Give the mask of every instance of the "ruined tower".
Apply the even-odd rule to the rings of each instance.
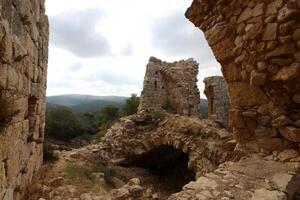
[[[219,123],[224,127],[228,127],[228,117],[229,105],[229,101],[227,93],[227,87],[224,78],[221,76],[211,76],[213,77],[209,77],[205,78],[204,82],[205,84],[205,88],[204,92],[207,97],[208,103],[208,118]]]
[[[48,20],[45,14],[44,0],[2,0],[0,3],[0,104],[0,199],[15,200],[22,199],[22,193],[26,193],[26,188],[32,178],[34,173],[38,171],[43,161],[43,144],[44,132],[45,110],[45,102],[48,48]]]
[[[170,63],[164,62],[158,59],[151,57],[147,66],[146,73],[144,80],[143,90],[141,96],[139,111],[144,110],[156,110],[163,109],[167,111],[167,112],[181,114],[191,116],[200,116],[200,94],[197,85],[198,63],[192,59],[184,60],[178,62]]]

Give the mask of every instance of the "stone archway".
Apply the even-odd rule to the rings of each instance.
[[[196,175],[194,171],[188,168],[189,156],[188,154],[169,145],[160,145],[155,148],[140,155],[137,155],[131,158],[130,163],[128,163],[128,166],[138,167],[146,169],[152,174],[159,178],[161,182],[165,184],[170,193],[175,193],[181,191],[183,186],[191,181],[195,181],[195,175]]]
[[[194,0],[191,6],[186,13],[187,18],[204,32],[208,42],[212,49],[216,58],[221,64],[223,74],[228,86],[231,105],[230,116],[235,136],[240,143],[247,143],[253,141],[260,146],[265,147],[266,141],[271,149],[277,145],[287,141],[300,142],[300,38],[300,2],[283,0],[222,0]]]
[[[209,124],[196,117],[180,116],[166,113],[164,117],[164,121],[159,120],[156,115],[152,113],[144,113],[131,116],[114,125],[107,133],[102,140],[103,150],[108,154],[102,156],[106,160],[115,164],[126,164],[130,163],[132,158],[135,158],[153,151],[163,146],[168,146],[180,151],[188,155],[188,168],[196,173],[196,178],[204,174],[215,170],[219,164],[227,160],[233,156],[232,152],[236,144],[229,142],[232,138],[230,133],[225,130],[221,130],[214,125],[216,124]]]

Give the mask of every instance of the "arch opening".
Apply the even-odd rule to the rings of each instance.
[[[131,158],[129,162],[127,167],[137,167],[146,169],[150,173],[156,177],[160,180],[159,184],[161,189],[163,193],[170,195],[177,192],[181,191],[183,186],[191,181],[195,181],[196,173],[192,170],[188,168],[188,164],[189,158],[188,154],[185,153],[180,150],[174,148],[173,146],[163,145],[140,155]]]

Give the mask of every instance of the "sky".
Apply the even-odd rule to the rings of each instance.
[[[129,96],[133,93],[140,94],[142,88],[145,71],[150,55],[165,61],[171,62],[192,57],[199,62],[199,70],[198,83],[202,98],[204,88],[203,79],[208,76],[221,74],[219,63],[215,59],[211,50],[202,32],[185,18],[184,14],[192,0],[85,0],[46,0],[46,10],[50,24],[50,34],[47,95],[76,94],[85,94],[103,96]]]

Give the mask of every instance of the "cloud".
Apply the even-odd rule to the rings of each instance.
[[[142,80],[138,79],[138,77],[131,77],[127,75],[123,75],[115,72],[116,71],[111,71],[103,70],[97,72],[92,75],[87,77],[86,80],[87,81],[95,82],[96,81],[102,81],[108,84],[115,85],[113,86],[130,85],[140,85],[142,84]]]
[[[88,58],[95,57],[99,57],[106,56],[110,54],[110,46],[108,41],[106,37],[100,33],[96,31],[96,27],[100,20],[105,16],[101,10],[93,9],[86,9],[88,10],[80,11],[77,10],[65,12],[61,14],[54,16],[50,16],[50,43],[67,50],[79,57]]]
[[[83,64],[79,62],[75,62],[77,63],[72,64],[70,68],[71,71],[74,72],[81,70],[83,68]]]
[[[134,54],[134,47],[132,43],[128,43],[123,49],[122,48],[121,55],[128,56],[130,56]]]
[[[205,38],[202,32],[198,29],[185,18],[183,13],[179,12],[176,12],[172,14],[156,20],[156,23],[152,26],[151,30],[152,34],[151,40],[154,47],[158,49],[168,56],[178,56],[193,57],[202,62],[206,63],[215,60],[215,58],[210,47],[209,47]]]

